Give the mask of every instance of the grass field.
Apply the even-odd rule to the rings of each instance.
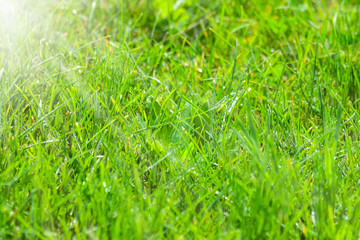
[[[255,0],[81,0],[0,0],[0,239],[360,239],[360,151],[359,147],[360,133],[360,1],[282,0],[277,1]]]

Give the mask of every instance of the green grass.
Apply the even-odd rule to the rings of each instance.
[[[293,0],[274,1],[258,0],[166,0],[96,0],[92,1],[16,0],[12,11],[4,10],[0,22],[0,239],[7,239],[304,239],[360,239],[359,101],[360,85],[360,5],[359,1]]]

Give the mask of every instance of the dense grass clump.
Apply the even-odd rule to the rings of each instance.
[[[302,1],[228,0],[98,0],[90,1],[18,0],[3,8],[0,18],[0,239],[89,239],[360,239],[359,163],[360,35],[360,2],[354,1],[306,0]]]

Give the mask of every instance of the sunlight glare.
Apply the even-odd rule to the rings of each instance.
[[[1,27],[4,27],[8,29],[9,30],[14,30],[16,22],[15,20],[16,12],[18,5],[18,1],[16,0],[0,0],[0,23]]]

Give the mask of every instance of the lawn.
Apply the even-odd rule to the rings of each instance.
[[[212,0],[0,0],[0,239],[360,239],[360,146],[360,2],[356,0]]]

